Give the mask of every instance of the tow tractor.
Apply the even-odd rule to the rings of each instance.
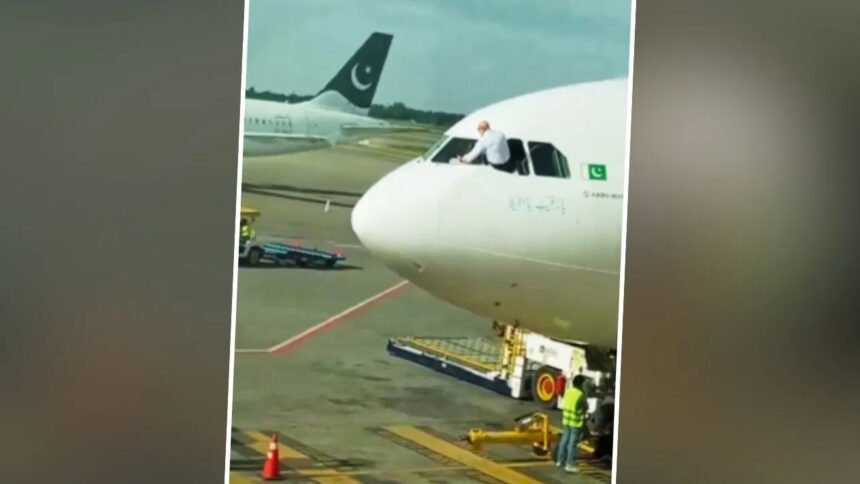
[[[289,243],[271,242],[262,242],[254,240],[247,241],[240,241],[238,253],[240,263],[251,266],[257,266],[263,261],[273,262],[280,265],[293,264],[299,267],[314,265],[329,267],[333,267],[339,262],[346,259],[341,251],[330,252],[314,248],[304,248],[296,242]],[[241,217],[250,221],[254,221],[261,216],[261,212],[254,209],[242,208]]]
[[[531,399],[546,410],[559,409],[567,379],[580,374],[586,377],[585,393],[588,404],[587,424],[589,439],[594,441],[594,458],[600,458],[611,454],[614,417],[615,357],[613,352],[582,344],[558,340],[514,326],[494,324],[494,329],[500,329],[502,334],[501,342],[484,338],[399,337],[388,340],[387,350],[392,355],[409,360],[458,379],[516,399]],[[546,420],[538,422],[540,416],[525,422],[519,423],[511,435],[503,435],[501,440],[541,442],[535,449],[546,450],[549,440],[556,440],[555,433],[545,429]],[[479,429],[473,429],[472,434],[478,442],[483,435]],[[538,434],[547,437],[534,440]],[[516,432],[524,434],[516,438]]]

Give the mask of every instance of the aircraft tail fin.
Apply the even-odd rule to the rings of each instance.
[[[321,104],[331,108],[355,112],[366,113],[369,109],[376,91],[393,37],[392,35],[376,32],[371,35],[321,91],[310,102],[316,104]]]

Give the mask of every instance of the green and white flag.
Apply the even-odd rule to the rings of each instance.
[[[607,174],[606,165],[600,164],[581,164],[581,173],[584,180],[592,180],[603,181],[607,180]]]

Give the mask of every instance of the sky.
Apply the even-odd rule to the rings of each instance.
[[[626,0],[250,0],[248,27],[246,87],[282,93],[315,94],[326,84],[373,31],[385,32],[394,36],[373,103],[388,104],[400,101],[413,108],[452,112],[464,114],[497,101],[538,90],[580,82],[622,77],[628,75],[631,3]]]

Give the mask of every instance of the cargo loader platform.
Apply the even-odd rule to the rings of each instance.
[[[455,337],[451,338],[419,337],[401,337],[388,340],[387,350],[390,354],[411,361],[466,382],[480,386],[506,396],[513,396],[511,384],[501,366],[503,359],[503,348],[501,342],[480,338]]]

